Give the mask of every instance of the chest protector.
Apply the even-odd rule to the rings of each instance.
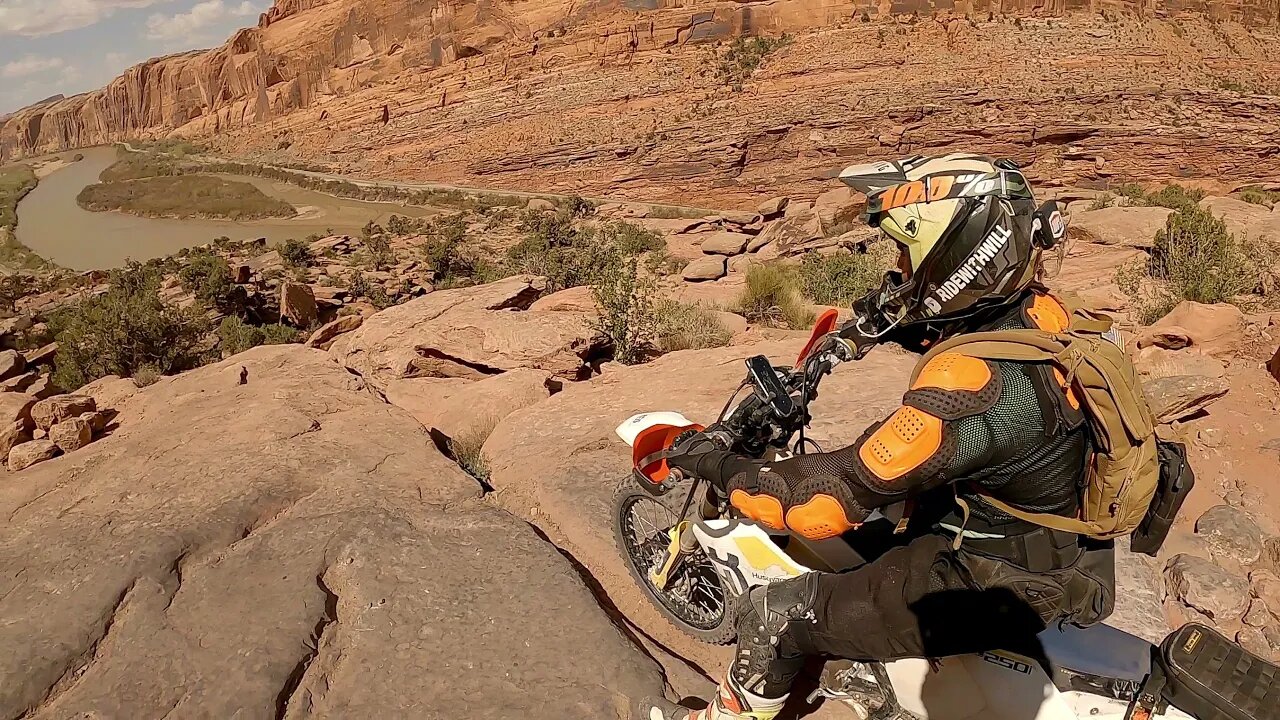
[[[1050,364],[1062,379],[1063,388],[1080,402],[1090,429],[1094,452],[1087,464],[1087,478],[1077,517],[1022,511],[982,492],[982,500],[1013,517],[1045,527],[1105,540],[1130,534],[1146,516],[1158,486],[1160,473],[1154,417],[1143,393],[1137,372],[1126,354],[1110,317],[1085,310],[1056,298],[1069,314],[1067,326],[1061,333],[1037,329],[1014,329],[964,334],[942,342],[928,352],[913,373],[912,382],[928,362],[938,354],[951,351],[987,360]]]

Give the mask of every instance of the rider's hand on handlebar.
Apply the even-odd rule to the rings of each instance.
[[[726,430],[716,424],[703,431],[690,430],[676,437],[668,452],[667,459],[668,466],[681,471],[686,475],[702,476],[706,471],[699,467],[700,462],[708,459],[711,454],[724,453],[732,442]]]

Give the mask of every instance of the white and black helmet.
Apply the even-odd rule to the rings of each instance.
[[[887,273],[879,293],[869,299],[879,326],[889,327],[966,318],[988,308],[1013,301],[1035,280],[1042,251],[1057,244],[1065,235],[1065,222],[1052,201],[1038,210],[1029,184],[1014,162],[971,154],[953,154],[937,157],[916,157],[849,167],[842,172],[839,179],[868,196],[866,220],[897,242],[904,255],[900,271]]]

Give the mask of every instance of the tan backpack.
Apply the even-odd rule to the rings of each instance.
[[[994,361],[1050,363],[1062,373],[1064,387],[1071,388],[1080,401],[1091,428],[1094,451],[1087,470],[1088,476],[1078,518],[1019,510],[980,492],[983,501],[1014,517],[1046,527],[1106,540],[1130,534],[1145,517],[1158,487],[1160,470],[1153,416],[1142,390],[1137,372],[1127,356],[1109,317],[1088,311],[1058,299],[1070,313],[1069,327],[1059,334],[1036,329],[1019,329],[965,334],[943,342],[931,349],[916,369],[911,381],[934,356],[950,351]]]

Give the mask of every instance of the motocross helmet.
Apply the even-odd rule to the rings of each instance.
[[[1043,250],[1056,244],[1065,234],[1065,223],[1053,202],[1037,209],[1029,184],[1014,162],[970,154],[952,154],[938,157],[916,156],[894,161],[847,167],[839,176],[844,183],[867,195],[866,222],[896,241],[901,253],[898,270],[887,272],[880,289],[864,299],[856,310],[882,333],[893,328],[925,323],[941,328],[991,308],[1013,302],[1036,278]]]

